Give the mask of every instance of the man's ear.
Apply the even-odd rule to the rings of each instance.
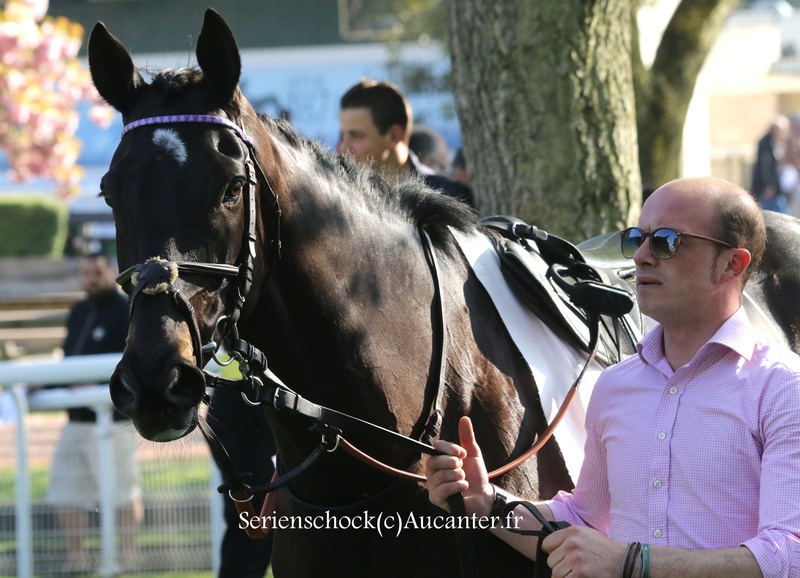
[[[735,249],[729,250],[730,253],[725,270],[725,274],[733,278],[740,278],[752,261],[752,257],[749,251],[743,248],[737,248]]]

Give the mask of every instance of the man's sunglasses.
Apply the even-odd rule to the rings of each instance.
[[[626,228],[621,233],[621,250],[624,257],[630,259],[641,245],[650,237],[650,248],[652,255],[661,260],[666,260],[674,257],[677,252],[683,237],[705,240],[729,248],[734,248],[732,244],[716,239],[691,233],[681,233],[669,228],[659,228],[652,232],[646,232],[636,227]]]

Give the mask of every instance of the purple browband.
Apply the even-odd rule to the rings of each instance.
[[[254,143],[241,127],[230,121],[221,117],[210,115],[169,115],[144,118],[130,123],[123,128],[121,136],[134,129],[145,126],[165,124],[182,123],[206,123],[220,125],[229,128],[237,133],[240,138],[251,147],[255,147]]]

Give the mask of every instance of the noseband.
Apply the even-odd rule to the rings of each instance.
[[[243,236],[239,265],[180,261],[170,261],[156,256],[127,269],[117,279],[117,283],[131,296],[131,315],[139,295],[156,295],[162,293],[172,296],[176,304],[186,318],[192,337],[195,360],[201,370],[205,364],[204,354],[215,355],[218,345],[212,341],[203,345],[193,308],[188,299],[174,285],[174,281],[183,274],[231,278],[237,278],[237,296],[231,312],[219,318],[215,326],[226,325],[222,329],[223,338],[229,331],[236,331],[236,324],[252,287],[256,249],[256,188],[260,176],[272,196],[271,213],[274,220],[273,226],[266,229],[271,232],[270,245],[274,250],[266,265],[265,280],[271,271],[274,260],[280,257],[280,210],[278,198],[271,186],[255,155],[255,144],[242,127],[224,118],[211,115],[171,115],[144,118],[127,124],[122,131],[122,136],[137,128],[156,125],[188,123],[199,123],[217,125],[232,130],[246,145],[249,154],[245,162],[246,175],[245,208],[247,223]]]

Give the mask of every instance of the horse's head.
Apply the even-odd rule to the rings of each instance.
[[[198,405],[205,391],[203,343],[220,342],[223,333],[231,329],[242,309],[252,306],[252,299],[245,303],[250,286],[264,277],[265,256],[255,254],[255,238],[264,236],[264,225],[255,205],[260,191],[270,191],[255,155],[253,139],[265,138],[263,125],[238,88],[241,65],[238,49],[230,29],[216,12],[208,9],[196,49],[199,68],[164,71],[147,84],[135,68],[126,48],[99,22],[89,38],[88,54],[93,81],[101,96],[121,113],[125,129],[106,176],[102,178],[101,193],[114,212],[121,279],[131,297],[131,319],[126,349],[109,385],[115,407],[132,418],[142,437],[164,442],[186,435],[196,425]]]

